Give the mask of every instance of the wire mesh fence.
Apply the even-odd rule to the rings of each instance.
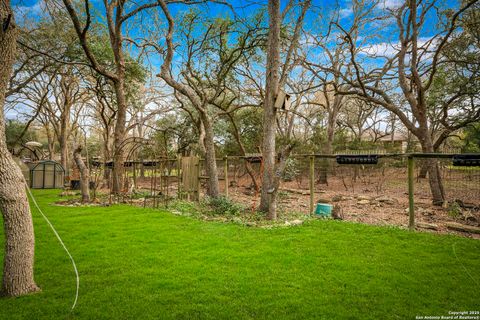
[[[472,222],[478,224],[480,205],[480,166],[453,166],[452,157],[447,155],[428,156],[399,154],[378,154],[362,159],[363,155],[349,155],[343,162],[359,162],[346,164],[338,160],[339,155],[293,155],[287,160],[278,192],[278,210],[308,214],[312,214],[315,210],[317,203],[329,203],[340,218],[374,224],[391,224],[412,227],[412,218],[422,225],[442,221],[456,221],[454,209],[462,213],[467,212]],[[125,168],[127,183],[137,194],[141,195],[144,206],[152,206],[167,205],[172,199],[198,200],[207,196],[208,178],[205,160],[194,157],[174,158],[139,162]],[[258,208],[260,200],[260,191],[263,172],[262,158],[259,154],[245,157],[238,156],[221,158],[216,161],[220,193],[254,211]],[[443,202],[436,206],[431,205],[435,195],[436,187],[440,188]],[[438,172],[438,186],[431,181],[433,172]],[[413,172],[409,176],[409,163]],[[409,190],[409,178],[411,185]]]
[[[434,166],[438,166],[440,174],[441,185],[445,198],[447,202],[457,202],[468,205],[480,206],[480,167],[470,166],[453,166],[451,159],[436,159],[432,162],[428,159],[419,158],[415,160],[415,194],[416,198],[427,200],[431,200],[432,194],[428,176],[429,172]]]

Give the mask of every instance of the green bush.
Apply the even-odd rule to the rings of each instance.
[[[244,211],[244,207],[228,198],[222,196],[217,198],[207,198],[204,202],[209,210],[208,210],[210,214],[217,215],[237,215]]]
[[[290,158],[286,160],[286,165],[282,177],[284,181],[291,181],[300,174],[299,165],[298,161],[295,159]]]
[[[183,200],[176,199],[169,204],[169,209],[172,210],[172,209],[177,211],[185,215],[190,215],[195,214],[198,210],[198,204],[194,202]]]
[[[462,211],[461,207],[457,201],[454,201],[449,205],[448,210],[448,215],[453,218],[455,218],[459,217],[462,213]]]

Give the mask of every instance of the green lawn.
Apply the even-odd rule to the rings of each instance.
[[[46,223],[37,212],[33,212],[36,237],[36,281],[43,288],[41,293],[14,299],[0,299],[0,319],[278,319],[415,319],[415,315],[445,315],[450,311],[480,310],[480,241],[451,236],[409,232],[404,230],[333,221],[315,221],[299,227],[268,229],[249,228],[237,225],[201,221],[156,210],[121,205],[110,207],[62,207],[48,205],[57,199],[58,191],[35,191],[40,204],[55,226],[76,260],[80,275],[80,294],[77,308],[71,314],[70,307],[74,299],[75,283],[74,273],[68,258]]]

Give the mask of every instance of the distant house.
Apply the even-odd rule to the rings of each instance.
[[[393,134],[376,131],[371,129],[365,131],[362,135],[362,140],[374,142],[381,149],[383,149],[389,152],[397,152],[406,153],[408,146],[408,139],[409,141],[408,135],[402,132],[396,132]]]
[[[393,150],[398,151],[404,154],[407,150],[408,144],[408,136],[401,133],[394,133],[392,137],[392,134],[388,134],[377,139],[378,143],[382,144],[383,148],[384,148],[388,150]]]

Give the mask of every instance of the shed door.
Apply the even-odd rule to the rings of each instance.
[[[58,170],[58,167],[57,170],[55,173],[55,177],[56,181],[55,182],[55,186],[56,188],[60,188],[64,186],[64,175],[63,171]]]
[[[45,181],[44,188],[54,188],[55,186],[55,164],[51,163],[47,163],[49,164],[45,164]]]
[[[43,182],[44,164],[40,164],[35,167],[35,168],[32,175],[32,188],[42,188],[44,187]]]

